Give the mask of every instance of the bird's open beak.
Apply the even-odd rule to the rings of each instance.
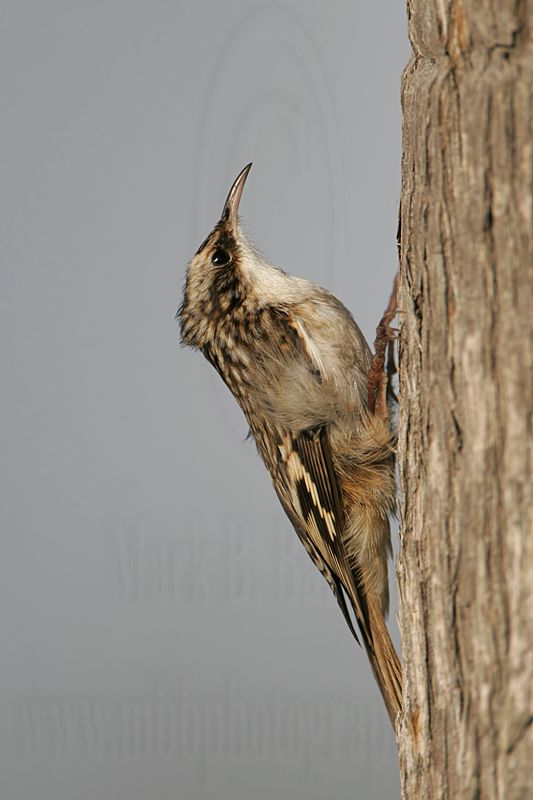
[[[248,174],[252,166],[251,162],[239,173],[230,190],[223,209],[221,220],[229,222],[232,227],[236,227],[237,223],[239,205],[241,197]]]

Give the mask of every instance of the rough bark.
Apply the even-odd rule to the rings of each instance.
[[[498,798],[508,800],[533,797],[533,56],[531,3],[504,0],[412,0],[407,4],[413,55],[404,73],[402,89],[404,124],[401,209],[400,332],[400,381],[401,411],[399,447],[402,495],[402,547],[399,568],[405,709],[399,737],[404,798]]]

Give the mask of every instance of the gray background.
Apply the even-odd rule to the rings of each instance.
[[[222,2],[6,0],[1,5],[0,77],[2,82],[1,271],[2,422],[0,754],[1,800],[152,799],[390,798],[399,794],[394,741],[364,655],[354,644],[332,597],[285,521],[239,412],[215,373],[199,355],[179,349],[175,316],[187,261],[218,218],[230,183],[244,163],[255,161],[242,202],[242,215],[253,238],[273,262],[333,289],[353,311],[369,339],[389,294],[396,261],[395,243],[400,159],[399,75],[408,55],[403,3],[226,0]]]

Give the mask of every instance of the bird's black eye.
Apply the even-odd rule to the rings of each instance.
[[[224,266],[228,264],[231,259],[230,254],[226,250],[222,249],[216,249],[212,256],[211,261],[214,266]]]

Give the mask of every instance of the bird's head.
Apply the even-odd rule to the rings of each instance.
[[[213,330],[219,320],[233,314],[247,300],[251,299],[251,286],[248,277],[262,258],[248,240],[239,223],[238,214],[239,204],[247,177],[252,166],[251,162],[239,173],[230,190],[223,208],[221,218],[201,245],[188,265],[183,301],[177,315],[180,321],[182,339],[185,344],[200,347],[213,335]]]

